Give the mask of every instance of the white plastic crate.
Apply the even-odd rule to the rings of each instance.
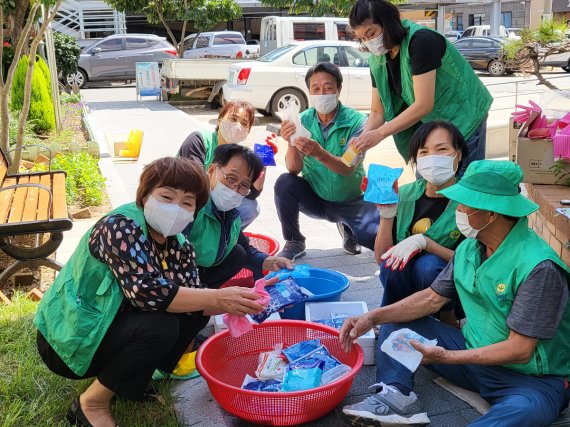
[[[227,325],[223,322],[223,314],[221,314],[213,317],[214,321],[214,327],[215,333],[219,332],[219,331],[227,329]],[[280,313],[273,313],[264,321],[267,321],[280,320],[281,318],[279,314]],[[257,323],[253,321],[249,315],[246,315],[246,317],[250,322],[251,323]]]
[[[305,320],[311,321],[331,318],[331,313],[342,313],[347,314],[352,317],[368,312],[367,305],[365,301],[346,301],[344,302],[318,302],[305,304]],[[375,362],[374,353],[376,344],[374,332],[372,330],[357,339],[357,343],[361,346],[364,352],[364,365],[373,365]]]

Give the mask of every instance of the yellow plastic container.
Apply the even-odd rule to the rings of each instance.
[[[341,158],[341,161],[348,167],[350,167],[354,165],[355,160],[359,153],[354,149],[353,145],[349,145],[348,149],[345,152]]]

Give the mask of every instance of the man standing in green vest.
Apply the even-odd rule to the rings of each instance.
[[[414,373],[379,348],[390,334],[403,328],[409,328],[429,340],[437,339],[437,345],[429,346],[410,339],[404,346],[407,353],[416,350],[423,355],[422,363],[437,374],[462,387],[480,393],[492,406],[488,412],[470,426],[548,426],[568,404],[569,392],[567,379],[570,372],[570,306],[568,302],[570,271],[546,242],[528,227],[527,216],[538,209],[537,205],[518,193],[523,176],[521,168],[511,161],[473,161],[460,182],[441,191],[444,196],[459,203],[456,213],[457,226],[466,238],[456,249],[455,256],[430,287],[398,302],[345,321],[339,336],[343,346],[347,351],[355,339],[376,325],[381,324],[377,353],[377,380],[382,390],[362,402],[344,407],[342,412],[352,425],[392,423],[417,424],[430,422],[413,390]],[[438,321],[429,315],[438,310],[454,296],[459,297],[466,315],[466,322],[461,331]]]
[[[296,136],[297,130],[295,123],[283,121],[281,128],[281,136],[289,142],[285,160],[289,173],[283,174],[277,179],[275,186],[275,203],[286,243],[279,255],[293,260],[305,255],[305,237],[300,232],[299,211],[311,217],[337,223],[343,239],[343,246],[346,252],[357,255],[361,251],[360,244],[373,250],[379,222],[379,214],[374,204],[364,202],[360,185],[365,173],[360,158],[351,166],[347,166],[340,160],[348,147],[350,140],[360,134],[364,128],[366,118],[364,114],[343,105],[339,101],[343,78],[338,66],[325,61],[308,69],[305,79],[310,95],[312,107],[300,114],[301,124],[311,133],[310,138]]]

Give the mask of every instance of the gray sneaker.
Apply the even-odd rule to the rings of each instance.
[[[412,391],[409,396],[403,395],[397,388],[381,383],[370,387],[381,385],[383,389],[378,393],[370,397],[359,403],[343,407],[343,415],[345,419],[350,425],[357,426],[375,426],[427,424],[430,422],[426,412],[424,412],[416,394]]]
[[[293,262],[296,258],[300,258],[306,255],[305,249],[306,247],[305,242],[301,241],[289,240],[285,243],[283,250],[276,255],[279,257],[284,257],[289,259]]]

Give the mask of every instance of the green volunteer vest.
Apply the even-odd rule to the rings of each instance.
[[[426,180],[422,179],[405,185],[399,189],[399,201],[397,215],[397,227],[396,232],[397,242],[400,242],[410,236],[409,228],[410,228],[417,200],[425,193],[426,184]],[[443,214],[438,218],[424,234],[439,244],[449,249],[453,250],[457,246],[459,238],[461,234],[457,227],[455,219],[455,213],[458,203],[450,200]]]
[[[238,214],[232,223],[230,231],[230,238],[223,255],[221,259],[216,262],[222,230],[221,224],[212,211],[212,202],[210,198],[204,208],[200,210],[194,221],[191,231],[187,238],[193,245],[196,257],[196,265],[204,267],[209,267],[220,264],[236,245],[241,228],[241,219]]]
[[[84,235],[75,251],[56,278],[41,300],[34,318],[34,324],[67,366],[75,373],[81,376],[86,372],[98,347],[115,317],[124,298],[123,293],[110,268],[92,256],[89,250],[89,239],[92,231],[91,227]],[[108,215],[121,214],[137,222],[143,231],[144,235],[148,238],[148,231],[143,212],[134,202],[119,207]],[[182,235],[177,235],[180,245],[186,242]]]
[[[309,184],[319,197],[330,202],[349,202],[358,198],[362,193],[360,185],[365,172],[361,163],[350,176],[345,176],[335,173],[313,157],[305,156],[302,176]],[[345,151],[352,135],[366,119],[365,115],[351,108],[346,107],[339,102],[339,109],[335,121],[328,134],[328,139],[324,141],[318,120],[315,108],[310,108],[300,114],[302,125],[310,131],[312,139],[318,142],[326,151],[335,156],[341,157]]]
[[[466,239],[456,249],[454,261],[454,279],[459,297],[468,320],[462,330],[468,349],[478,348],[506,340],[510,332],[506,322],[519,287],[527,278],[532,270],[542,261],[550,260],[559,266],[566,274],[567,280],[570,279],[570,271],[545,241],[529,228],[527,218],[523,217],[518,221],[494,254],[481,264],[480,243],[474,239]],[[568,303],[554,338],[546,340],[539,340],[531,360],[525,364],[510,364],[504,366],[520,373],[532,375],[553,375],[568,376],[570,372],[570,305]]]
[[[442,59],[442,65],[436,70],[435,100],[433,110],[421,119],[422,123],[432,120],[446,120],[452,122],[459,129],[466,139],[471,136],[487,114],[492,102],[492,97],[463,56],[446,40],[446,51]],[[413,104],[415,100],[413,86],[411,64],[408,47],[410,39],[416,31],[428,29],[403,18],[402,23],[408,32],[401,44],[399,53],[401,68],[402,98],[391,92],[388,80],[388,72],[386,62],[386,55],[371,55],[369,59],[370,69],[376,83],[378,92],[383,104],[385,121],[390,121],[400,114],[408,106]],[[409,158],[408,149],[411,137],[420,124],[393,135],[399,153],[407,162]]]
[[[203,165],[205,172],[211,164],[213,160],[215,150],[218,146],[218,136],[216,131],[212,132],[204,131],[199,132],[202,137],[206,149],[204,161]]]

